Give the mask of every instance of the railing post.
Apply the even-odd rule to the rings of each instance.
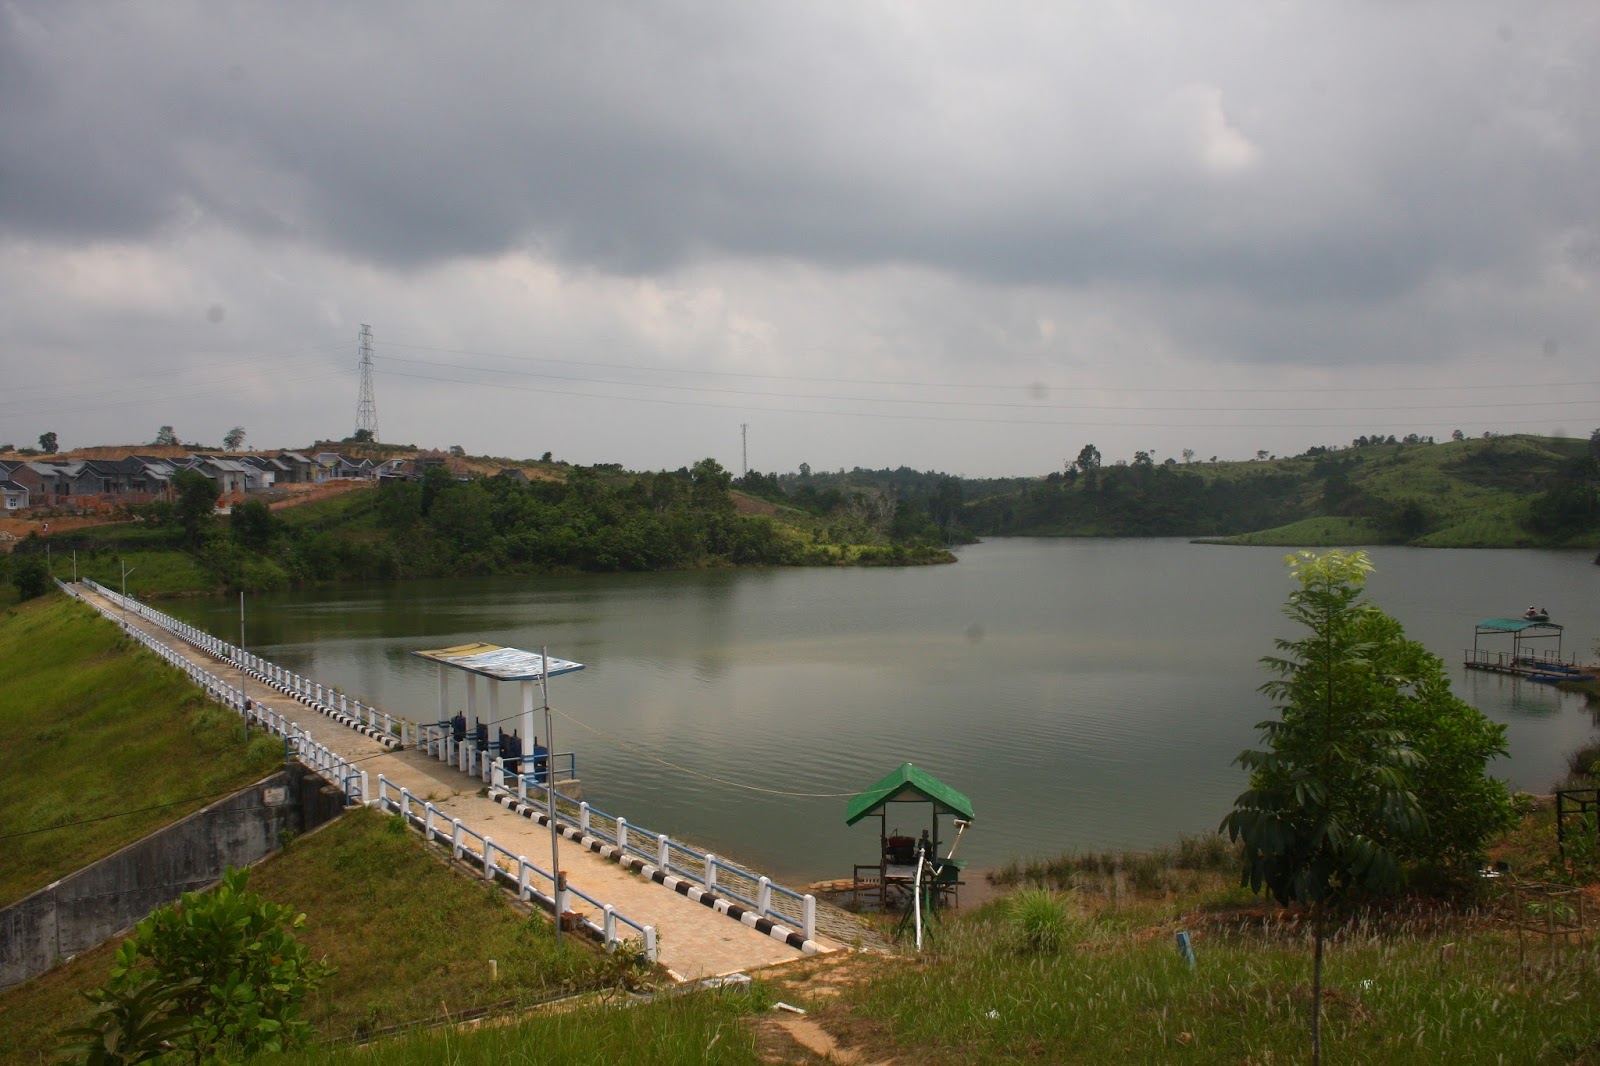
[[[409,791],[405,788],[401,788],[401,814],[409,828],[410,808],[410,796]]]
[[[815,896],[807,893],[803,898],[803,931],[805,940],[814,940],[816,933],[816,903]]]
[[[370,805],[370,794],[368,790],[369,779],[367,770],[362,770],[359,775],[360,779],[361,797],[364,805]]]
[[[490,780],[491,788],[503,790],[504,784],[504,762],[502,757],[496,757],[491,765],[490,776]]]
[[[462,842],[462,826],[459,818],[452,818],[452,857],[457,860],[461,858],[463,849]]]
[[[616,929],[616,921],[614,907],[610,904],[606,904],[602,907],[603,919],[603,939],[608,950],[617,942]]]
[[[380,805],[382,809],[387,810],[388,798],[388,783],[386,777],[380,773],[378,780],[378,796]]]
[[[771,883],[769,878],[763,874],[758,880],[757,903],[757,913],[764,917],[769,913],[771,902]]]
[[[669,867],[669,841],[667,835],[663,833],[657,835],[657,865],[661,871],[667,872]]]
[[[525,855],[518,855],[518,893],[521,900],[526,901],[530,898],[531,894],[529,861]]]
[[[644,929],[643,937],[644,941],[644,948],[647,959],[653,964],[659,961],[658,958],[655,927],[646,925]]]
[[[621,852],[625,853],[627,849],[628,833],[627,821],[624,817],[620,816],[616,818],[616,835],[618,847]]]
[[[589,805],[585,802],[580,802],[579,809],[579,827],[581,832],[585,835],[589,835],[590,810]]]
[[[425,840],[430,843],[434,840],[435,834],[435,815],[436,809],[430,800],[425,806],[424,823],[424,832]]]
[[[704,886],[707,891],[714,891],[716,886],[716,862],[714,854],[708,852],[705,859],[705,871],[703,881]]]
[[[483,861],[484,879],[492,882],[494,866],[492,857],[493,853],[492,839],[486,835],[483,839]]]
[[[557,870],[555,874],[553,896],[555,917],[558,924],[569,908],[569,899],[566,872]]]

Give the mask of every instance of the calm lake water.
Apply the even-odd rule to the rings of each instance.
[[[964,547],[957,565],[901,569],[808,569],[441,581],[342,587],[249,600],[247,634],[252,651],[398,713],[433,721],[437,706],[437,669],[409,652],[477,640],[535,649],[586,663],[587,670],[551,681],[558,750],[575,750],[587,797],[596,807],[796,880],[848,875],[851,862],[875,860],[877,820],[844,827],[845,799],[908,760],[970,795],[978,816],[960,851],[977,866],[1070,850],[1149,846],[1214,829],[1245,782],[1232,761],[1272,708],[1257,690],[1274,636],[1299,636],[1279,611],[1291,585],[1279,549],[1202,546],[1179,540],[1008,540]],[[1457,694],[1509,728],[1511,754],[1492,769],[1515,787],[1546,790],[1595,725],[1583,702],[1540,685],[1464,670],[1459,665],[1477,619],[1514,614],[1537,602],[1567,627],[1565,651],[1587,652],[1600,634],[1600,572],[1587,552],[1378,550],[1368,593],[1449,665]],[[229,640],[238,640],[238,600],[180,601],[169,609]],[[451,690],[464,709],[465,685],[456,679]],[[501,713],[517,705],[508,685]],[[921,813],[900,828],[920,831]]]

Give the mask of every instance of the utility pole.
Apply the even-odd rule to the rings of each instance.
[[[377,442],[379,433],[372,379],[372,334],[370,325],[362,324],[360,336],[360,382],[356,420],[356,431],[366,430],[370,441]]]
[[[741,423],[742,469],[742,476],[748,476],[748,456],[747,439],[748,423]]]
[[[119,562],[122,569],[122,578],[121,582],[122,596],[121,606],[123,623],[125,631],[129,630],[127,619],[127,610],[126,606],[127,596],[127,589],[126,580],[128,575],[137,569],[127,567],[125,561],[119,558]]]
[[[547,792],[547,816],[550,830],[552,862],[552,903],[555,920],[555,944],[559,948],[562,941],[562,921],[561,904],[564,898],[565,877],[560,868],[559,851],[559,834],[556,821],[555,785],[556,755],[553,734],[552,716],[548,693],[548,658],[547,647],[541,646],[541,658],[540,681],[546,732],[547,746],[545,784]]]

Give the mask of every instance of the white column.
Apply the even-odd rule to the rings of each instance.
[[[439,693],[439,721],[446,721],[451,717],[448,711],[448,668],[444,663],[440,663],[438,667]]]
[[[534,683],[530,680],[520,681],[521,703],[521,741],[524,755],[523,774],[530,772],[533,762],[535,729],[534,722]]]

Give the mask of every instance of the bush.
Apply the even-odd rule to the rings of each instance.
[[[292,933],[306,921],[286,906],[266,902],[247,888],[249,870],[229,869],[220,885],[208,893],[185,893],[179,904],[160,908],[138,924],[133,935],[118,948],[107,985],[87,996],[97,1007],[89,1024],[62,1032],[70,1042],[61,1048],[81,1062],[135,1062],[174,1052],[198,1062],[213,1057],[233,1062],[263,1051],[284,1051],[306,1041],[311,1026],[298,1018],[299,1002],[333,971],[326,964],[311,961]]]
[[[1056,954],[1066,946],[1072,927],[1067,898],[1046,889],[1030,888],[1016,893],[1009,901],[1005,913],[1011,941],[1019,952],[1034,954]]]
[[[17,590],[19,599],[25,601],[42,596],[49,590],[52,579],[45,559],[37,554],[31,554],[14,566],[12,582]]]

